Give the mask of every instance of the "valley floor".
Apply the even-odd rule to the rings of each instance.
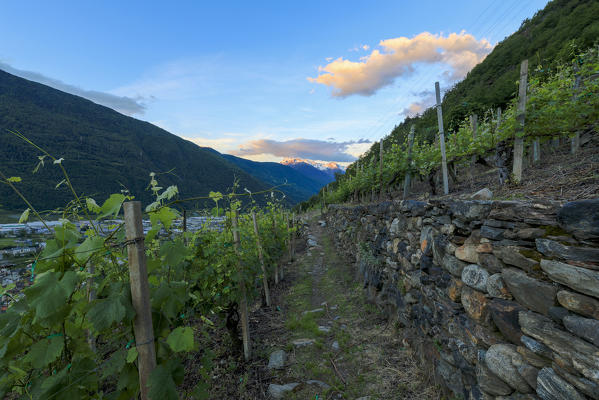
[[[203,338],[204,345],[210,347],[214,353],[214,364],[207,393],[211,399],[362,399],[432,399],[441,398],[440,392],[428,374],[420,369],[412,352],[401,343],[401,338],[394,323],[388,321],[382,310],[367,302],[363,286],[354,279],[356,267],[353,262],[342,258],[336,251],[330,238],[318,221],[318,214],[304,216],[304,235],[296,239],[296,256],[294,261],[286,266],[284,280],[273,292],[273,306],[269,308],[256,306],[250,317],[253,352],[252,362],[245,363],[240,355],[231,351],[230,340],[223,328]],[[200,358],[188,362],[186,385],[190,388],[200,378]],[[269,367],[269,359],[275,351],[285,351],[284,363],[276,369]],[[194,398],[190,390],[183,396]]]

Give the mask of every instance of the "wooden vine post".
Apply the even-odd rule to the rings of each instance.
[[[439,132],[439,139],[441,152],[442,164],[442,172],[444,192],[445,196],[449,193],[448,178],[447,162],[446,155],[445,142],[443,122],[442,110],[440,92],[439,82],[435,82],[436,102]]]
[[[408,152],[407,159],[408,169],[406,172],[404,181],[403,200],[407,197],[411,183],[411,173],[410,169],[412,164],[412,151],[414,139],[415,131],[415,126],[416,125],[412,124],[410,130],[408,138]]]
[[[380,191],[380,195],[379,199],[382,200],[384,195],[383,184],[383,156],[384,152],[383,147],[383,139],[382,137],[380,141],[379,168],[379,179]]]
[[[267,276],[263,254],[263,251],[260,238],[257,222],[256,215],[254,211],[252,211],[252,216],[254,231],[256,238],[256,245],[257,247],[259,260],[261,265],[261,269],[263,274],[263,283],[266,303],[270,308],[271,304],[270,293],[269,289]]]
[[[272,214],[272,231],[275,242],[277,242],[277,238],[276,223],[275,219],[276,217],[274,211]],[[275,262],[275,269],[274,274],[275,284],[279,284],[279,271],[278,262]]]
[[[289,216],[286,212],[285,216],[288,233],[288,245],[289,261],[293,261],[292,246],[292,237],[291,226],[289,218]]]
[[[247,300],[246,286],[245,282],[240,282],[240,290],[241,294],[239,304],[241,325],[242,327],[242,333],[244,356],[245,361],[249,361],[251,354],[251,347],[249,329],[249,320]],[[238,216],[236,210],[232,212],[232,225],[234,244],[234,249],[237,256],[239,259],[240,253],[240,242],[238,226]],[[238,260],[238,267],[241,268],[241,265]]]
[[[150,374],[156,366],[156,360],[148,279],[147,272],[141,209],[141,203],[138,201],[124,202],[123,204],[126,232],[129,266],[132,303],[136,313],[134,321],[134,330],[136,346],[138,353],[138,365],[141,400],[149,400],[149,390],[148,385]]]
[[[521,62],[519,92],[517,121],[515,133],[513,155],[513,169],[512,171],[515,183],[519,184],[522,179],[522,167],[524,148],[524,142],[523,137],[524,131],[525,115],[527,95],[527,83],[528,61],[527,59]]]
[[[477,114],[473,114],[469,116],[472,133],[473,141],[475,141],[477,136],[478,122],[478,118]],[[476,154],[471,157],[471,164],[469,174],[470,182],[471,186],[473,185],[475,168],[475,165],[477,158]]]
[[[580,131],[577,131],[571,139],[571,154],[575,154],[579,151],[580,145]],[[574,63],[574,70],[576,73],[575,78],[575,82],[574,86],[575,92],[574,99],[578,98],[578,91],[580,87],[581,80],[581,76],[578,72],[579,68],[577,63]]]

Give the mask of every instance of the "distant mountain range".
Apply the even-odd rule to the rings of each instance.
[[[287,183],[279,188],[287,195],[285,201],[291,204],[307,199],[332,179],[332,174],[305,163],[287,164],[255,162],[228,155],[223,155],[212,149],[198,146],[149,123],[129,117],[80,97],[63,92],[44,85],[21,78],[0,70],[0,171],[5,175],[22,177],[17,187],[35,207],[43,210],[64,207],[73,197],[64,185],[57,185],[63,178],[57,165],[47,162],[36,174],[32,173],[42,153],[8,131],[17,131],[57,158],[63,158],[62,165],[66,168],[77,193],[93,196],[99,204],[110,194],[126,189],[145,204],[152,200],[152,194],[147,190],[150,172],[158,173],[157,178],[161,186],[178,185],[181,198],[205,196],[211,191],[229,192],[236,179],[241,188],[256,192]],[[27,207],[8,185],[0,185],[0,209],[21,210]],[[209,199],[192,202],[185,207],[202,207],[213,205]]]
[[[295,158],[282,160],[281,164],[288,166],[301,173],[309,178],[318,182],[323,186],[335,180],[335,174],[343,174],[346,170],[334,162],[324,163],[310,160]]]

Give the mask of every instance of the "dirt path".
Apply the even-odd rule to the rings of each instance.
[[[273,307],[255,304],[249,317],[252,343],[252,360],[247,363],[234,347],[221,321],[199,339],[201,351],[186,363],[186,383],[181,387],[183,399],[233,399],[238,400],[283,399],[319,400],[330,399],[364,400],[403,399],[440,399],[440,395],[429,374],[419,368],[411,351],[401,343],[401,333],[377,306],[368,302],[362,284],[354,279],[356,268],[353,261],[344,259],[336,249],[326,230],[319,222],[319,214],[303,216],[305,224],[300,228],[302,235],[295,239],[296,259],[284,266],[285,276],[283,281],[271,291]],[[274,353],[280,355],[284,354],[280,368],[270,368],[269,363]]]
[[[437,392],[416,365],[410,351],[402,346],[399,335],[393,323],[389,323],[381,311],[374,305],[366,302],[363,288],[354,278],[355,266],[338,254],[325,230],[318,221],[318,215],[312,215],[306,222],[305,236],[300,239],[308,244],[297,256],[296,260],[287,270],[287,280],[290,286],[279,294],[278,300],[282,312],[274,315],[269,325],[286,327],[273,336],[261,338],[268,344],[262,351],[266,361],[273,351],[284,350],[287,356],[285,366],[278,370],[268,370],[265,381],[274,385],[266,388],[268,399],[279,390],[285,391],[284,399],[387,399],[438,398]]]

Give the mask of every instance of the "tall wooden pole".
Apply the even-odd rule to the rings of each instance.
[[[415,131],[415,126],[416,125],[412,124],[410,130],[408,138],[408,154],[407,159],[408,169],[405,175],[404,183],[403,198],[404,199],[407,197],[411,183],[411,173],[410,169],[412,164],[412,151],[414,139]]]
[[[141,400],[149,400],[149,391],[148,382],[151,373],[156,366],[156,360],[149,289],[144,242],[141,208],[141,203],[137,201],[123,203],[126,232],[126,237],[129,242],[128,247],[128,255],[132,303],[136,313],[134,321],[134,330],[136,346],[138,353],[138,365]]]
[[[274,210],[273,209],[272,218],[272,230],[273,236],[275,240],[275,244],[277,242],[278,238],[276,226],[276,218]],[[278,262],[275,262],[275,272],[274,276],[276,286],[279,282],[279,271]]]
[[[577,131],[571,139],[571,154],[575,154],[579,151],[580,145],[580,131]],[[576,100],[578,96],[578,91],[580,86],[581,80],[581,75],[578,73],[579,69],[578,65],[575,62],[574,67],[574,71],[576,72],[575,79],[575,83],[574,87],[575,91],[574,100]]]
[[[379,179],[380,191],[380,195],[379,199],[382,200],[383,198],[384,193],[383,186],[383,151],[384,153],[383,146],[383,138],[381,138],[380,142],[379,163]]]
[[[518,110],[516,129],[515,133],[513,155],[514,158],[513,163],[513,170],[512,172],[514,177],[515,183],[519,184],[522,179],[522,167],[524,147],[524,142],[523,138],[524,132],[525,115],[527,96],[527,84],[528,62],[527,59],[521,62],[519,91]]]
[[[436,102],[439,132],[439,137],[441,153],[442,163],[442,170],[444,193],[446,195],[449,193],[448,180],[447,162],[446,155],[445,142],[442,111],[440,92],[439,82],[435,82]]]
[[[252,211],[252,216],[254,231],[256,238],[256,244],[258,251],[258,255],[261,266],[261,268],[263,275],[263,283],[266,303],[269,308],[271,305],[271,301],[266,270],[263,255],[263,251],[262,247],[257,223],[256,215],[254,211]]]
[[[242,334],[244,354],[245,361],[249,361],[251,355],[251,351],[249,327],[249,319],[247,301],[246,285],[245,282],[240,282],[240,292],[241,297],[239,305],[242,330]],[[237,211],[233,211],[232,220],[232,226],[235,252],[239,258],[239,251],[240,242],[238,226],[238,220]],[[238,267],[241,267],[238,262]]]

